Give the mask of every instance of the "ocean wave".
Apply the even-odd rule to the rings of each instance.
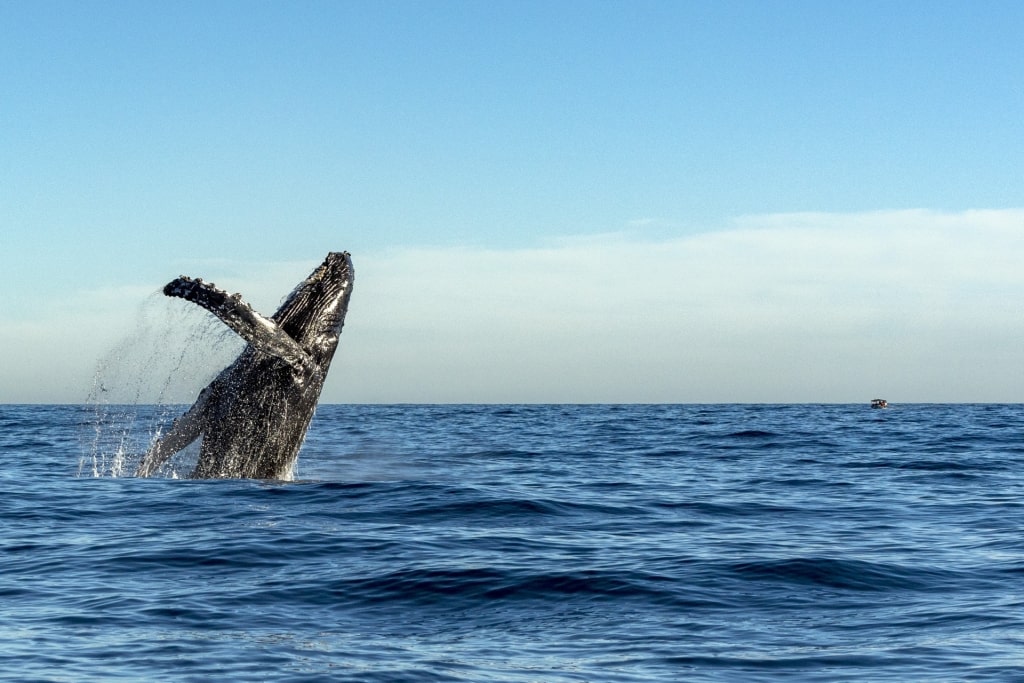
[[[1024,566],[1019,530],[1024,524],[1024,409],[1020,406],[901,406],[882,415],[861,406],[320,406],[302,450],[297,481],[187,481],[76,473],[83,448],[104,447],[92,414],[77,407],[0,406],[0,479],[6,486],[0,501],[0,663],[11,680],[194,680],[502,681],[507,682],[797,680],[801,681],[1014,680],[1020,676],[1021,601],[1017,597]],[[117,408],[135,438],[172,411]]]
[[[735,563],[729,566],[730,571],[747,580],[766,580],[786,583],[807,584],[854,591],[933,590],[958,583],[965,577],[961,572],[933,568],[911,567],[890,563],[872,562],[854,559],[842,559],[823,557],[796,557],[783,559],[748,561]]]

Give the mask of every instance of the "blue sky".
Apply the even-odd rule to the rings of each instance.
[[[1,401],[81,401],[88,394],[96,366],[138,328],[139,307],[160,318],[148,298],[179,272],[202,276],[242,292],[266,311],[330,250],[351,250],[358,273],[350,316],[325,401],[861,401],[881,393],[893,401],[1023,401],[1024,277],[1024,196],[1024,5],[1013,2],[633,2],[157,3],[0,1],[0,258],[5,292],[0,300]]]

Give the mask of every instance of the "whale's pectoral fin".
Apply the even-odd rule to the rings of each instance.
[[[237,294],[231,294],[199,279],[182,276],[167,284],[163,291],[166,296],[179,297],[197,304],[215,315],[257,350],[281,359],[298,370],[310,370],[314,364],[313,360],[299,344],[272,320],[263,316],[256,311]]]
[[[210,393],[209,387],[202,392],[197,400],[189,410],[174,421],[170,429],[153,444],[145,455],[136,471],[136,477],[148,477],[173,455],[195,441],[202,434],[202,414],[205,409]]]

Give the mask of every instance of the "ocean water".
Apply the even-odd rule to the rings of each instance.
[[[126,477],[151,434],[177,408],[0,405],[0,680],[30,681],[1024,681],[1024,405],[896,405],[885,411],[861,405],[323,405],[315,417],[292,482],[198,480]]]

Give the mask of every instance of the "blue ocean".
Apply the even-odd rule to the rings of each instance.
[[[182,407],[0,405],[0,478],[0,679],[16,681],[540,681],[1024,681],[1024,405],[898,405],[874,411],[865,405],[321,405],[309,432],[292,481],[188,480],[188,453],[161,478],[132,478],[139,451]]]

